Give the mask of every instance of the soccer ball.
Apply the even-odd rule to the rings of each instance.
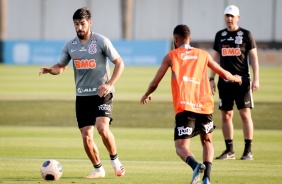
[[[44,162],[41,167],[40,170],[42,178],[46,180],[59,180],[62,175],[63,171],[62,166],[58,161],[54,160],[48,160]]]

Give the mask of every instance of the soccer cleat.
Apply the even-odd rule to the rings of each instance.
[[[114,169],[116,176],[123,176],[125,173],[125,169],[124,168],[118,159],[118,158],[114,160],[111,160],[111,163]]]
[[[195,169],[193,170],[193,174],[192,179],[190,184],[198,184],[202,183],[200,181],[200,177],[202,173],[203,173],[205,169],[205,165],[201,163],[198,163]]]
[[[95,179],[100,178],[104,178],[105,176],[105,170],[102,168],[98,168],[100,169],[94,169],[94,171],[88,175],[83,178],[86,178],[91,179],[91,178]]]
[[[244,151],[244,152],[241,158],[239,159],[244,160],[253,160],[253,157],[252,152],[248,151]]]
[[[210,182],[208,177],[205,177],[205,178],[202,183],[203,184],[210,184]]]
[[[234,152],[230,152],[226,150],[221,154],[221,155],[215,158],[215,159],[222,160],[234,160],[235,159],[235,155]]]
[[[125,170],[123,166],[121,165],[119,166],[113,167],[115,172],[116,176],[123,176],[125,174]]]

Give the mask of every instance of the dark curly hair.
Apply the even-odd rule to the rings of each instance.
[[[178,25],[174,28],[173,35],[177,35],[183,38],[187,38],[190,37],[190,30],[188,26],[186,25],[181,24],[179,25]]]
[[[84,19],[88,20],[91,19],[91,11],[85,7],[79,9],[74,13],[73,18],[73,20],[78,19]]]

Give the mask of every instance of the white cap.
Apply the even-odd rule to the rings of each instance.
[[[237,7],[234,5],[230,5],[229,7],[228,5],[224,11],[224,15],[229,14],[234,16],[238,16],[239,15],[239,11],[238,7]]]

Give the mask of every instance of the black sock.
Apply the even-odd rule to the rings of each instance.
[[[99,164],[95,165],[94,166],[95,169],[97,169],[103,166],[102,165],[100,162]]]
[[[110,159],[113,160],[115,160],[117,158],[117,154],[113,155],[110,155]]]
[[[233,140],[225,140],[226,150],[229,152],[234,152],[233,149]]]
[[[206,170],[205,168],[203,179],[206,177],[208,177],[208,178],[210,182],[210,176],[212,164],[211,162],[203,162],[204,166],[205,164]]]
[[[193,156],[188,156],[186,159],[186,163],[194,170],[196,167],[198,163]]]
[[[249,139],[245,139],[245,147],[244,151],[249,152],[251,152],[252,142],[253,141]]]

